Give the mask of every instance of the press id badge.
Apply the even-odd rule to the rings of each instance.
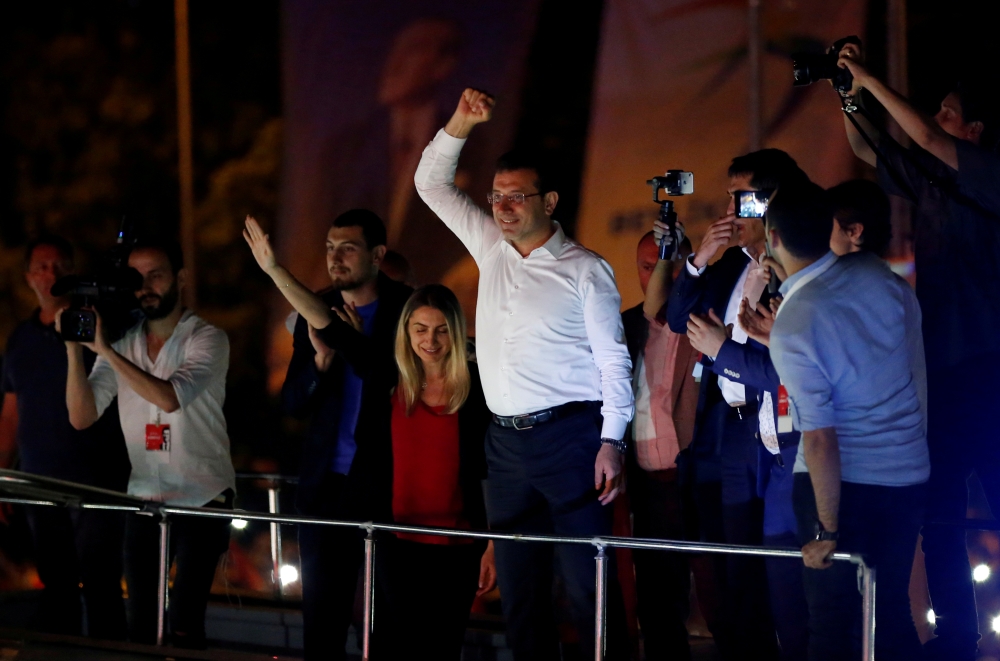
[[[148,451],[169,452],[171,437],[170,424],[161,424],[161,414],[157,408],[155,418],[155,423],[146,424],[145,436],[146,450]]]
[[[703,358],[703,354],[699,352],[697,356],[692,375],[694,378],[696,383],[700,383],[702,379],[703,375],[704,367],[701,361]]]
[[[778,393],[778,402],[777,406],[778,412],[778,433],[788,433],[793,431],[792,417],[790,413],[790,406],[788,394],[784,385],[780,385]]]

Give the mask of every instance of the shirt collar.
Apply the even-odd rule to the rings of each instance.
[[[836,254],[831,251],[805,268],[788,277],[780,286],[779,291],[783,296],[787,296],[788,291],[792,289],[799,280],[811,273],[817,271],[836,259]]]
[[[562,253],[565,248],[567,240],[565,233],[558,221],[552,221],[555,228],[555,232],[540,248],[549,252],[554,258],[558,258]],[[503,242],[512,250],[516,250],[508,241]]]

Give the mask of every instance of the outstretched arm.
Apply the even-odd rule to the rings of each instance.
[[[906,134],[918,145],[953,169],[958,169],[957,151],[954,138],[947,133],[930,117],[921,112],[911,105],[907,99],[873,76],[860,61],[860,52],[854,44],[850,44],[841,51],[838,66],[849,69],[854,77],[856,87],[867,89],[885,108]],[[873,161],[865,160],[874,165]]]
[[[278,264],[269,240],[269,235],[265,234],[255,219],[248,215],[246,219],[243,235],[261,269],[270,277],[284,297],[311,326],[317,329],[325,328],[332,320],[332,313],[319,296],[307,288],[282,266]]]

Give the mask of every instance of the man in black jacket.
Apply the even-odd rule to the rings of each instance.
[[[412,289],[379,273],[379,265],[386,250],[386,230],[380,218],[371,211],[355,209],[336,217],[326,237],[326,259],[332,287],[321,295],[325,311],[349,308],[363,320],[363,334],[337,316],[324,328],[316,329],[300,316],[294,329],[294,350],[282,392],[286,410],[296,416],[311,416],[311,423],[302,452],[297,507],[305,515],[361,521],[390,519],[392,474],[390,426],[391,410],[384,386],[385,362],[394,362],[394,341],[398,320]],[[363,558],[363,539],[359,530],[317,526],[299,526],[299,538],[302,573],[305,659],[344,659],[347,632],[351,622],[359,569]],[[256,259],[285,295],[295,303],[299,294],[311,306],[315,298],[275,262],[266,240],[254,247]],[[255,222],[248,218],[248,243],[252,232],[261,232]]]
[[[686,460],[686,471],[695,483],[696,505],[703,541],[759,546],[763,540],[763,500],[757,495],[758,441],[757,390],[741,382],[741,374],[731,370],[719,375],[712,370],[714,355],[702,357],[705,367],[701,385],[694,439]],[[671,292],[667,314],[668,325],[675,333],[686,333],[691,326],[733,326],[733,339],[744,344],[748,340],[735,321],[743,298],[755,303],[768,300],[763,270],[757,268],[757,261],[764,251],[765,236],[762,218],[736,218],[734,196],[737,191],[768,190],[790,182],[809,180],[788,153],[775,149],[766,149],[735,158],[729,168],[731,201],[726,215],[710,226],[697,252],[688,259]],[[777,659],[776,635],[770,612],[764,563],[761,559],[736,556],[729,558],[725,579],[726,609],[716,641],[724,658]],[[719,249],[733,244],[716,263],[708,265]]]

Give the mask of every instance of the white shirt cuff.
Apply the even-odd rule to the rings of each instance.
[[[601,436],[603,438],[620,439],[624,438],[628,420],[624,420],[615,416],[606,416],[603,422]]]
[[[457,157],[460,153],[467,139],[454,137],[450,135],[442,128],[438,132],[432,142],[436,150],[443,156]]]
[[[706,271],[707,266],[701,267],[700,269],[696,268],[693,264],[693,256],[690,256],[685,262],[688,273],[693,277],[698,277]]]

